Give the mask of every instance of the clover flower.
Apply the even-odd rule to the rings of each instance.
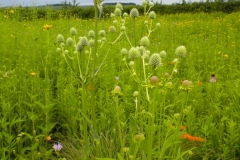
[[[216,82],[217,78],[216,80],[215,74],[212,74],[209,81],[212,83]]]
[[[60,151],[63,147],[64,146],[60,143],[54,143],[53,145],[53,149],[56,151]]]

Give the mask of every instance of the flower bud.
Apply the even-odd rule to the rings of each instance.
[[[121,9],[119,10],[123,10],[123,8],[122,4],[118,3],[117,3],[115,7],[116,8]]]
[[[128,13],[124,12],[123,17],[128,17]]]
[[[134,139],[136,142],[140,142],[144,140],[145,138],[146,137],[142,134],[140,133],[136,135],[135,135]]]
[[[130,67],[133,67],[134,65],[134,61],[130,61],[129,64]]]
[[[126,31],[126,27],[124,26],[123,26],[119,29],[123,32]]]
[[[92,48],[92,46],[93,48],[95,43],[94,40],[93,39],[92,39],[88,41],[88,46]]]
[[[155,67],[162,65],[161,64],[161,58],[159,54],[155,53],[153,54],[152,54],[149,60],[149,64]]]
[[[152,19],[156,19],[156,13],[153,11],[152,10],[149,14],[149,18]]]
[[[169,78],[170,77],[169,73],[165,72],[167,73],[164,73],[164,78]]]
[[[91,29],[88,33],[88,37],[91,38],[95,38],[95,32],[92,30]]]
[[[121,16],[122,12],[119,8],[116,8],[114,12],[115,16]]]
[[[143,0],[142,3],[143,7],[146,7],[148,3],[146,0]]]
[[[159,84],[158,83],[159,81],[157,77],[156,76],[152,76],[150,79],[150,84],[153,85]]]
[[[70,35],[76,35],[77,34],[77,30],[75,28],[71,28],[70,31]]]
[[[146,36],[145,36],[141,38],[140,43],[141,46],[148,47],[150,42],[148,37]]]
[[[66,44],[66,45],[71,46],[75,45],[74,44],[74,40],[70,37],[68,39],[67,37]]]
[[[139,91],[134,91],[133,96],[136,97],[137,97],[139,93],[137,92]]]
[[[81,52],[84,48],[84,46],[79,42],[76,47],[76,51],[80,51]]]
[[[64,42],[64,36],[62,34],[58,34],[57,37],[57,42]]]
[[[132,8],[134,9],[131,9],[130,13],[130,17],[135,18],[139,16],[139,13],[137,9],[136,8]]]
[[[122,48],[120,52],[122,55],[127,55],[128,53],[127,49],[126,48]]]
[[[57,53],[60,53],[61,51],[60,47],[59,49],[58,47],[56,50]]]
[[[99,32],[99,36],[104,37],[105,37],[106,33],[104,30],[100,30]]]
[[[181,45],[182,46],[178,46],[175,51],[175,54],[179,56],[184,57],[186,56],[186,51],[187,53],[185,46]]]
[[[137,48],[133,47],[129,50],[129,58],[131,59],[135,59],[140,57],[141,56],[140,53]]]
[[[110,32],[108,33],[115,33],[116,31],[116,27],[114,26],[110,26],[108,31]]]
[[[165,51],[161,51],[160,54],[161,58],[166,58],[167,53]]]
[[[149,4],[150,7],[153,7],[154,5],[153,1],[152,3],[151,1]]]
[[[88,45],[88,39],[86,37],[82,37],[79,43],[80,43],[80,45],[84,46],[84,47]]]
[[[160,23],[156,23],[156,27],[160,27]]]

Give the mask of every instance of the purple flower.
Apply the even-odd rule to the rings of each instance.
[[[56,151],[60,151],[63,147],[64,146],[60,143],[54,143],[53,145],[53,149]]]
[[[210,80],[208,80],[212,83],[216,82],[217,79],[216,78],[214,74],[212,74]]]

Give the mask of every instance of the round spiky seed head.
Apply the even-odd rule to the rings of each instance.
[[[161,59],[162,58],[166,58],[167,54],[164,50],[160,52]]]
[[[119,10],[123,10],[123,8],[122,4],[118,3],[117,3],[115,7],[116,8],[121,9]]]
[[[101,40],[102,42],[106,42],[107,40],[104,36]]]
[[[141,46],[148,47],[150,42],[148,37],[146,36],[145,36],[141,38],[140,43]]]
[[[143,7],[146,7],[148,3],[146,0],[143,0],[142,3]]]
[[[182,83],[182,89],[189,89],[193,86],[192,81],[186,80],[185,79]]]
[[[139,16],[139,13],[137,9],[136,8],[132,8],[130,12],[130,17],[135,18]]]
[[[81,51],[79,52],[83,51],[84,47],[83,44],[82,46],[80,42],[79,42],[76,47],[76,51]]]
[[[60,53],[61,51],[60,47],[59,49],[58,47],[56,50],[57,53]]]
[[[128,17],[128,13],[124,12],[123,17]]]
[[[80,44],[85,47],[86,46],[88,45],[88,39],[86,37],[82,37],[80,41]]]
[[[99,36],[105,37],[106,33],[104,30],[100,30],[99,32]]]
[[[114,26],[110,26],[108,32],[111,33],[115,33],[116,31],[116,27]]]
[[[167,82],[166,86],[169,88],[172,88],[173,87],[173,83],[171,82]]]
[[[68,39],[67,37],[66,44],[66,45],[71,46],[75,45],[74,44],[74,40],[70,37]]]
[[[151,55],[149,60],[149,64],[155,67],[162,65],[161,64],[161,58],[159,54],[157,53],[155,53]]]
[[[73,26],[70,30],[70,35],[76,35],[77,33],[77,31]]]
[[[154,5],[153,1],[152,3],[151,1],[149,4],[150,7],[153,7]]]
[[[128,54],[128,50],[126,48],[122,48],[120,52],[122,55],[127,55]]]
[[[156,27],[160,27],[160,23],[156,23]]]
[[[156,13],[153,11],[152,10],[149,14],[149,18],[151,19],[155,19],[156,17]]]
[[[123,32],[126,31],[126,27],[124,26],[123,26],[119,29]]]
[[[62,34],[58,34],[57,37],[57,42],[64,42],[64,36]]]
[[[150,83],[151,85],[155,85],[158,84],[159,80],[158,81],[158,77],[154,76],[153,75],[150,79]]]
[[[92,48],[93,46],[94,48],[94,43],[95,43],[93,39],[92,39],[88,41],[88,46]]]
[[[145,25],[148,25],[149,23],[146,19],[144,22]]]
[[[140,57],[141,56],[140,53],[137,48],[133,47],[129,50],[129,58],[131,59],[135,59]]]
[[[91,38],[95,38],[95,32],[92,30],[91,29],[88,33],[88,37]]]
[[[185,46],[181,45],[182,46],[178,46],[175,51],[175,54],[181,57],[186,57],[186,51],[187,53]]]
[[[119,8],[116,8],[114,12],[115,16],[121,16],[122,12]]]

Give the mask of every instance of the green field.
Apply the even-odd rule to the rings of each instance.
[[[231,14],[217,13],[178,14],[172,15],[155,15],[150,13],[151,18],[147,15],[141,15],[137,18],[117,16],[107,19],[96,20],[92,19],[84,20],[74,17],[67,18],[59,16],[59,20],[51,20],[48,15],[43,19],[28,21],[27,19],[20,21],[16,10],[5,9],[0,15],[0,141],[0,160],[45,160],[50,159],[85,160],[146,160],[203,160],[240,160],[240,54],[240,11]]]

